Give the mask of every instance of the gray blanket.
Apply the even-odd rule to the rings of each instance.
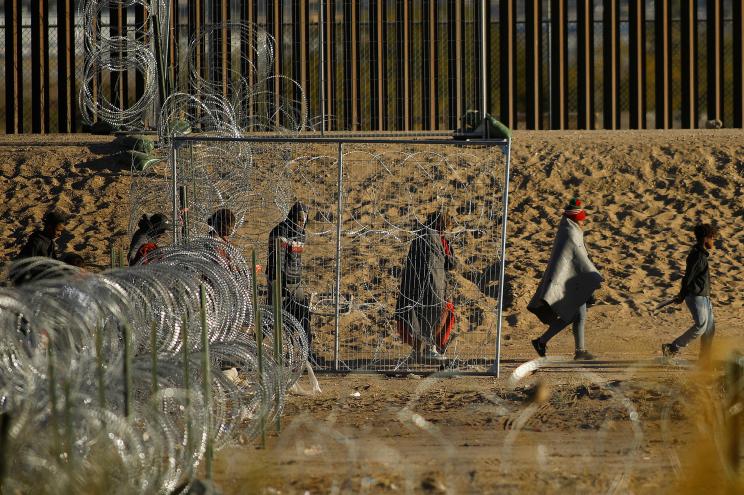
[[[575,222],[563,216],[560,223],[549,262],[536,292],[528,305],[527,309],[537,315],[543,323],[550,324],[558,318],[566,322],[572,321],[582,304],[586,303],[596,289],[600,287],[603,279],[598,271],[589,258],[583,240],[583,231]]]

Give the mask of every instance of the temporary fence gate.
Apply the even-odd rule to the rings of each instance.
[[[218,208],[230,208],[238,219],[232,241],[248,255],[255,247],[258,264],[266,267],[269,232],[284,219],[295,200],[304,203],[309,210],[302,264],[302,285],[311,310],[312,346],[320,371],[422,371],[442,369],[499,374],[510,154],[510,140],[475,140],[344,137],[327,138],[245,137],[240,138],[190,135],[172,139],[169,178],[173,211],[176,239],[207,234],[206,218]],[[399,334],[395,311],[409,249],[430,213],[446,209],[452,222],[444,235],[455,255],[456,265],[444,274],[447,287],[445,298],[454,305],[455,327],[442,361],[417,359]],[[261,298],[268,295],[265,277],[259,277]]]

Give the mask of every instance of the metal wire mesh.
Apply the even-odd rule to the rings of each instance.
[[[231,242],[246,250],[255,249],[259,264],[267,266],[270,231],[287,217],[293,204],[298,201],[308,206],[308,220],[302,255],[302,289],[310,316],[313,357],[321,368],[391,370],[449,367],[463,369],[491,364],[496,348],[496,338],[504,169],[508,152],[499,141],[474,145],[444,140],[419,144],[415,141],[320,140],[304,139],[262,142],[260,138],[213,140],[193,136],[176,141],[176,185],[167,189],[182,191],[190,217],[181,227],[185,239],[206,234],[211,229],[204,221],[212,210],[227,207],[236,213],[236,226],[230,235]],[[420,271],[428,276],[444,268],[419,266],[425,254],[410,254],[412,247],[437,236],[430,224],[434,212],[447,212],[453,221],[441,231],[457,262],[457,268],[433,276],[447,279],[437,296],[443,300],[424,299],[400,303],[407,289],[401,279],[406,270]],[[455,308],[450,340],[438,348],[446,353],[443,360],[424,350],[435,345],[434,330],[423,325],[412,331],[423,334],[406,337],[407,310],[442,311],[444,307]],[[214,174],[204,174],[205,164],[217,168],[233,163],[218,164],[214,148],[244,151],[246,175],[239,184],[232,183],[229,199],[215,187]],[[267,285],[262,292],[265,298],[271,290]],[[422,347],[417,354],[410,345]]]

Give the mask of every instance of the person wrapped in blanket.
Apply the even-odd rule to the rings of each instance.
[[[148,253],[157,249],[159,243],[169,227],[170,223],[165,215],[161,213],[156,213],[148,217],[147,214],[143,214],[138,223],[138,228],[133,235],[130,245],[127,259],[130,266],[136,265],[141,263],[145,264],[148,262],[144,259]]]
[[[538,338],[531,341],[540,358],[546,356],[548,342],[565,328],[572,324],[575,344],[574,360],[593,360],[594,356],[585,349],[584,329],[588,305],[594,304],[594,292],[600,287],[603,280],[599,272],[590,259],[584,243],[583,225],[587,215],[581,200],[573,198],[565,208],[559,224],[549,261],[536,292],[526,308],[536,315],[542,323],[547,324],[549,328]]]
[[[452,247],[445,235],[450,226],[450,220],[445,210],[439,210],[428,215],[424,224],[417,224],[402,273],[395,313],[398,331],[403,341],[413,347],[415,359],[424,361],[443,360],[455,323],[455,313],[450,291],[451,282],[448,272],[456,266],[456,258]]]
[[[300,322],[305,332],[310,352],[310,360],[320,365],[320,358],[313,353],[312,346],[312,337],[310,321],[309,301],[301,284],[302,280],[302,255],[304,251],[306,239],[306,227],[308,216],[308,209],[302,202],[296,202],[291,208],[286,218],[271,230],[268,241],[268,261],[265,269],[269,288],[269,305],[273,304],[274,292],[274,283],[276,279],[276,244],[278,239],[279,247],[279,263],[281,267],[282,307]]]

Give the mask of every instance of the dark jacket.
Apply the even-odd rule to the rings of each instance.
[[[306,240],[305,225],[299,225],[300,212],[307,212],[307,207],[298,201],[292,207],[285,220],[274,227],[269,235],[268,256],[266,271],[268,281],[272,282],[276,279],[275,268],[276,264],[275,253],[275,243],[278,238],[280,245],[280,261],[282,273],[282,286],[299,284],[301,280],[302,264],[301,258]]]
[[[708,261],[709,253],[702,244],[696,244],[691,250],[686,259],[686,269],[685,274],[681,282],[681,286],[679,295],[681,299],[688,296],[710,296],[710,281]]]
[[[396,319],[406,325],[417,338],[433,340],[434,333],[441,321],[449,296],[449,281],[446,272],[452,270],[456,264],[454,253],[448,242],[435,230],[421,225],[416,232],[416,238],[412,241],[401,278],[400,290],[396,304]]]
[[[37,256],[46,257],[54,259],[57,259],[56,249],[54,241],[45,232],[38,230],[31,234],[27,242],[20,252],[17,259],[27,258]]]

